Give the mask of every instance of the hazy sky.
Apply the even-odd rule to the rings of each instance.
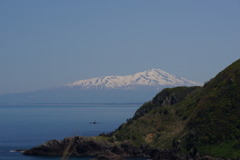
[[[110,75],[126,75],[154,68],[158,68],[175,75],[199,82],[205,82],[236,60],[240,58],[240,0],[234,0],[229,1],[223,0],[182,1],[176,0],[166,1],[132,0],[122,0],[116,1],[106,0],[22,0],[0,0],[0,90],[0,94],[38,90],[69,83],[78,80]]]

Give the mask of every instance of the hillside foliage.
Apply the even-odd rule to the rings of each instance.
[[[184,87],[168,88],[163,90],[159,93],[150,101],[142,105],[136,112],[133,118],[130,119],[117,130],[110,139],[114,142],[120,142],[126,140],[128,140],[138,146],[144,143],[153,147],[157,147],[170,149],[173,148],[180,152],[186,153],[193,149],[197,149],[199,153],[209,155],[214,157],[233,158],[240,158],[240,76],[240,59],[219,73],[216,77],[205,83],[204,87]]]

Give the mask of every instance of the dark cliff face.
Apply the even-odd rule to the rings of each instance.
[[[165,106],[170,106],[182,101],[190,94],[195,90],[200,88],[202,87],[195,86],[193,87],[183,87],[167,88],[158,93],[151,101],[144,103],[135,113],[133,117],[133,119],[137,119],[142,116],[157,108]]]

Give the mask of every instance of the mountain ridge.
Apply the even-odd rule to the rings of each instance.
[[[121,89],[128,90],[135,89],[139,88],[136,86],[152,86],[156,87],[157,90],[159,88],[155,86],[167,85],[176,86],[184,85],[182,86],[188,86],[197,85],[201,86],[203,84],[202,83],[189,80],[188,80],[184,78],[175,76],[159,69],[152,68],[151,70],[136,73],[132,75],[120,76],[116,75],[110,76],[105,76],[88,79],[75,81],[75,82],[64,85],[65,86],[73,87],[77,86],[82,88],[81,89],[101,88],[114,89]]]
[[[147,71],[136,73],[132,75],[122,76],[104,76],[95,78],[76,81],[62,86],[49,88],[35,91],[0,95],[0,104],[19,103],[142,103],[154,96],[158,92],[165,88],[169,87],[184,86],[191,86],[202,85],[202,83],[196,82],[180,77],[175,76],[159,69],[152,69]]]

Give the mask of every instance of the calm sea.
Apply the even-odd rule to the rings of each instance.
[[[121,124],[125,122],[127,118],[131,118],[140,105],[15,105],[17,106],[12,105],[6,106],[0,105],[0,160],[37,160],[41,159],[52,160],[60,160],[62,157],[44,156],[25,156],[20,153],[22,152],[12,152],[12,150],[19,149],[29,149],[39,145],[49,140],[56,139],[61,140],[65,137],[68,137],[76,135],[85,136],[95,136],[103,132],[108,133],[116,129]],[[88,160],[92,157],[71,157],[70,160]],[[98,122],[98,124],[89,124],[94,121]],[[147,159],[145,158],[133,158],[136,159]]]

